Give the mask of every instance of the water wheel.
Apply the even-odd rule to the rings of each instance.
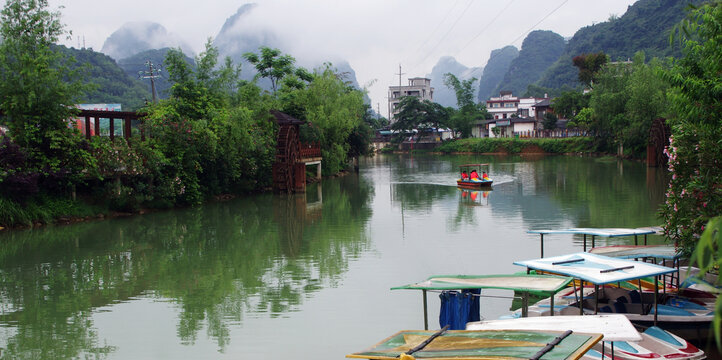
[[[669,145],[670,129],[666,124],[664,119],[660,118],[656,118],[652,123],[650,128],[647,158],[647,165],[650,166],[662,167],[666,166],[668,160],[666,155],[664,153],[664,149]]]
[[[285,125],[280,127],[277,140],[277,145],[276,160],[274,166],[273,177],[275,189],[282,192],[292,192],[294,187],[294,166],[299,159],[300,155],[300,145],[297,131],[295,126],[289,125]]]

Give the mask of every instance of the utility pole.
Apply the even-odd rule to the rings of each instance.
[[[154,69],[154,65],[149,59],[145,64],[150,69],[147,71],[139,71],[139,78],[144,79],[150,79],[151,85],[152,97],[153,103],[157,103],[156,97],[155,82],[155,78],[160,78],[160,74],[161,68],[156,66]]]
[[[406,74],[404,73],[402,73],[402,68],[400,63],[399,65],[399,73],[394,75],[398,75],[399,77],[399,100],[402,96],[402,92],[401,88],[402,84],[402,75]],[[392,110],[390,106],[389,111],[389,121],[391,121]]]
[[[400,77],[406,73],[402,73],[402,68],[400,63],[399,65],[399,73],[395,75],[399,75],[399,93],[400,97],[401,95],[402,77]]]

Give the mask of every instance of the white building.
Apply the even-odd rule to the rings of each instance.
[[[389,86],[389,92],[388,101],[389,119],[391,123],[395,122],[396,116],[399,112],[399,105],[402,97],[409,96],[413,96],[417,97],[421,100],[426,100],[433,101],[433,94],[434,88],[431,87],[431,79],[417,77],[417,78],[408,78],[409,86]]]
[[[545,111],[548,109],[550,102],[548,98],[520,98],[515,96],[509,91],[502,91],[499,97],[492,97],[486,102],[487,110],[494,119],[477,123],[478,130],[476,132],[481,136],[496,137],[493,131],[493,127],[499,127],[499,137],[505,137],[514,136],[520,134],[527,134],[536,130],[541,129],[541,120]]]

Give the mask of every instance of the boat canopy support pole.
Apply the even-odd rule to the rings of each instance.
[[[544,256],[544,234],[542,234],[544,233],[540,234],[541,238],[541,258],[545,257]]]
[[[579,304],[580,315],[583,315],[583,304],[584,296],[583,292],[584,288],[584,281],[580,279],[580,293],[579,300],[578,304]]]
[[[595,235],[592,235],[592,248],[596,247],[595,246]]]
[[[424,311],[423,309],[424,319],[424,329],[427,330],[428,330],[428,319],[427,300],[427,290],[423,289],[425,290],[422,290],[423,296],[423,303]]]
[[[554,297],[556,294],[557,293],[552,293],[550,297],[550,316],[554,316]]]
[[[527,292],[523,292],[522,297],[522,317],[528,317],[529,297],[529,293]]]
[[[654,311],[655,309],[654,318],[654,326],[657,326],[658,314],[658,280],[659,276],[655,276],[654,279]]]
[[[583,251],[586,252],[587,243],[586,234],[583,234]]]
[[[594,314],[596,315],[598,314],[598,310],[599,304],[598,306],[599,300],[599,285],[597,284],[594,285],[595,293],[595,301]]]
[[[638,244],[638,237],[635,233],[634,237],[634,241],[636,247]],[[645,246],[646,244],[646,234],[645,236]]]

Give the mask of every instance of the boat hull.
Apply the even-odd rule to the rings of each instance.
[[[493,180],[484,180],[476,181],[468,180],[470,181],[462,180],[457,180],[457,186],[461,188],[468,189],[477,189],[488,188],[492,186]]]

